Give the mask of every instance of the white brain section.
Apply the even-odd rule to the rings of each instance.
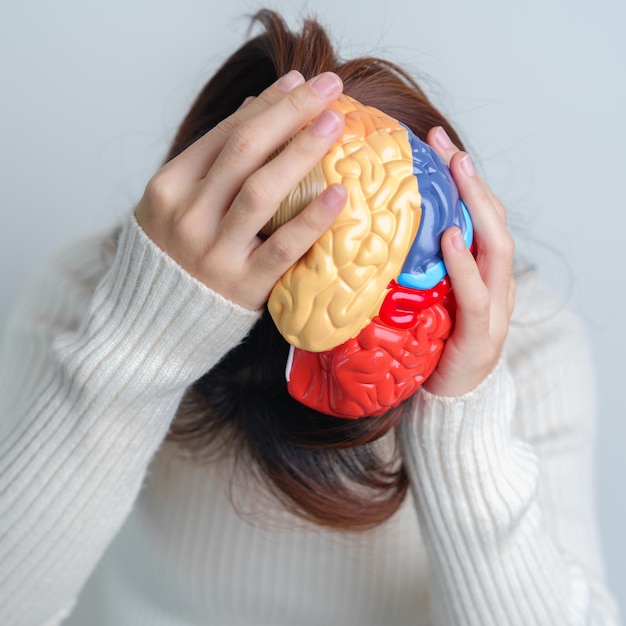
[[[416,178],[413,174],[412,155],[406,130],[395,121],[372,107],[366,107],[343,95],[335,105],[344,115],[346,121],[345,132],[321,162],[326,185],[341,183],[347,187],[349,197],[346,205],[330,229],[323,234],[302,259],[288,270],[274,287],[268,303],[270,312],[281,334],[294,346],[313,352],[328,350],[357,335],[377,313],[390,281],[397,276],[419,226],[421,201]]]

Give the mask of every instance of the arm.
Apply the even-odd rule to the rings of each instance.
[[[14,626],[57,623],[68,613],[79,590],[132,507],[149,462],[166,435],[184,391],[247,334],[276,281],[328,227],[344,205],[347,193],[341,185],[331,186],[298,215],[263,241],[256,235],[290,190],[327,151],[341,131],[344,119],[324,109],[341,94],[341,80],[328,73],[305,82],[301,74],[291,71],[168,163],[150,180],[144,195],[124,229],[112,267],[108,270],[90,248],[76,251],[70,261],[41,278],[26,297],[11,323],[0,368],[0,623]],[[293,136],[289,145],[268,164],[267,158]]]
[[[258,315],[228,302],[193,279],[148,239],[132,217],[122,232],[117,255],[108,273],[100,242],[92,241],[55,262],[26,292],[7,329],[0,370],[0,624],[40,624],[71,604],[88,576],[131,509],[149,462],[164,438],[185,388],[201,375],[246,334]]]
[[[535,285],[522,307],[542,296],[554,305],[544,320],[527,321],[511,331],[507,357],[477,389],[454,399],[420,391],[416,419],[403,425],[404,452],[432,573],[432,602],[437,624],[528,625],[618,624],[616,609],[604,585],[597,541],[592,491],[593,408],[591,373],[585,339],[575,319],[566,311],[559,312],[548,294]],[[520,284],[520,296],[530,286]]]
[[[503,207],[472,168],[470,160],[436,129],[429,137],[449,166],[474,222],[478,251],[475,261],[463,246],[454,246],[454,229],[444,233],[441,246],[457,299],[456,324],[436,371],[418,395],[416,416],[401,427],[404,454],[432,570],[432,595],[437,624],[543,625],[614,624],[618,618],[603,585],[596,543],[591,484],[591,454],[594,411],[591,388],[591,370],[585,340],[577,323],[550,294],[523,276],[517,313],[519,325],[508,332],[515,284],[511,275],[513,248]],[[508,362],[501,354],[508,340]]]

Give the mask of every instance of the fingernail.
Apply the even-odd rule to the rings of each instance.
[[[340,122],[340,115],[338,112],[331,110],[326,110],[312,123],[311,128],[314,133],[319,136],[326,136],[330,135],[338,129]]]
[[[326,189],[321,197],[321,200],[326,207],[331,209],[341,207],[344,205],[347,199],[347,190],[342,184],[334,184]]]
[[[461,232],[457,227],[451,237],[451,242],[453,247],[456,252],[464,252],[466,246]]]
[[[304,78],[300,72],[296,70],[291,70],[277,81],[275,85],[277,88],[285,93],[288,93],[296,87],[304,82]]]
[[[471,177],[475,176],[475,170],[471,158],[466,153],[460,160],[460,164],[466,174]]]
[[[452,142],[443,127],[438,127],[435,134],[435,139],[437,143],[441,148],[445,149],[449,149],[453,147]]]
[[[316,94],[321,97],[325,97],[328,96],[342,86],[339,78],[336,74],[329,72],[325,72],[314,79],[311,84],[311,87]]]

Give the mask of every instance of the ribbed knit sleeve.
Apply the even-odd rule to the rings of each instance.
[[[0,624],[15,626],[55,625],[67,613],[88,576],[132,508],[150,461],[164,439],[185,389],[245,336],[259,315],[224,300],[191,277],[149,240],[132,215],[124,226],[112,264],[103,254],[104,240],[92,240],[67,252],[35,280],[23,297],[6,330],[0,360]]]
[[[416,417],[402,425],[403,454],[411,479],[417,512],[429,559],[433,618],[435,624],[484,626],[531,625],[551,626],[618,623],[615,608],[603,585],[603,574],[597,545],[592,486],[592,459],[594,412],[592,376],[585,338],[575,318],[537,284],[521,288],[534,290],[533,298],[526,301],[540,308],[518,312],[514,344],[508,346],[514,358],[502,360],[492,374],[475,390],[459,398],[438,397],[423,390],[418,394]]]

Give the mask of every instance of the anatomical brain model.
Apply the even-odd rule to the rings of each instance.
[[[338,217],[301,260],[284,274],[272,291],[267,307],[280,332],[292,346],[286,372],[289,393],[301,403],[328,414],[350,419],[380,415],[411,395],[434,370],[453,325],[454,302],[440,251],[440,238],[446,227],[459,226],[469,248],[472,244],[472,224],[445,164],[431,148],[419,140],[407,127],[373,107],[367,107],[344,95],[333,105],[345,116],[345,130],[317,167],[292,192],[263,231],[267,235],[302,209],[329,184],[342,183],[348,190],[348,202]]]

